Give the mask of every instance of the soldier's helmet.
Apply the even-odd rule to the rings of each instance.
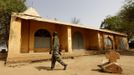
[[[55,36],[59,34],[57,32],[53,32],[53,36]]]

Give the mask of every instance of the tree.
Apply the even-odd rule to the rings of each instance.
[[[1,40],[0,38],[1,42],[3,41],[7,43],[9,34],[10,22],[12,12],[21,12],[25,10],[26,10],[25,0],[0,0],[0,34]]]
[[[100,28],[103,29],[107,29],[117,31],[121,30],[121,21],[120,17],[116,16],[109,16],[105,19],[104,20],[101,24]]]
[[[79,24],[80,22],[80,20],[75,17],[74,17],[71,22],[71,23],[75,24]]]
[[[126,0],[126,2],[123,7],[119,14],[119,15],[121,18],[124,24],[123,26],[125,30],[125,32],[129,35],[127,36],[131,39],[134,35],[134,0]]]
[[[126,5],[125,3],[122,9],[119,14],[119,15],[121,18],[130,22],[134,21],[134,13],[133,15],[134,11],[134,1],[132,0],[127,0],[126,3]]]
[[[128,38],[131,39],[134,35],[134,0],[126,0],[126,2],[123,6],[119,13],[120,14],[118,14],[115,16],[110,16],[105,19],[104,20],[101,24],[100,28],[108,29],[116,31],[123,32],[127,34],[128,34]]]

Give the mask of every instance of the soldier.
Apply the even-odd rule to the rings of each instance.
[[[120,54],[114,50],[109,50],[108,53],[107,51],[105,55],[108,60],[108,62],[106,62],[100,65],[98,65],[101,69],[102,71],[112,73],[121,73],[122,71],[122,69],[117,62],[117,58],[118,60],[120,58]]]
[[[60,44],[59,43],[58,34],[59,33],[55,32],[53,34],[53,45],[51,50],[50,53],[50,55],[52,51],[51,65],[51,69],[53,70],[55,66],[56,61],[57,61],[62,65],[64,66],[63,70],[66,70],[67,66],[67,64],[66,64],[61,60],[59,48]]]

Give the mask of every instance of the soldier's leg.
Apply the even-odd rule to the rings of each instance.
[[[57,61],[62,65],[64,66],[64,70],[66,70],[67,66],[68,65],[64,63],[60,57],[61,56],[57,56],[56,58],[56,62]]]
[[[58,55],[56,58],[56,62],[57,61],[62,65],[64,65],[62,66],[66,65]]]
[[[56,59],[53,55],[51,61],[51,69],[54,69],[56,61]]]

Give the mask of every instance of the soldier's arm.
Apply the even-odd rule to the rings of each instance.
[[[53,50],[53,45],[51,45],[51,50],[50,48],[49,54],[52,54]]]
[[[62,55],[61,53],[61,49],[59,49],[59,54]]]
[[[50,54],[52,54],[53,48],[53,38],[51,41],[51,47],[49,53]]]
[[[50,55],[52,52],[52,47],[49,52]]]

